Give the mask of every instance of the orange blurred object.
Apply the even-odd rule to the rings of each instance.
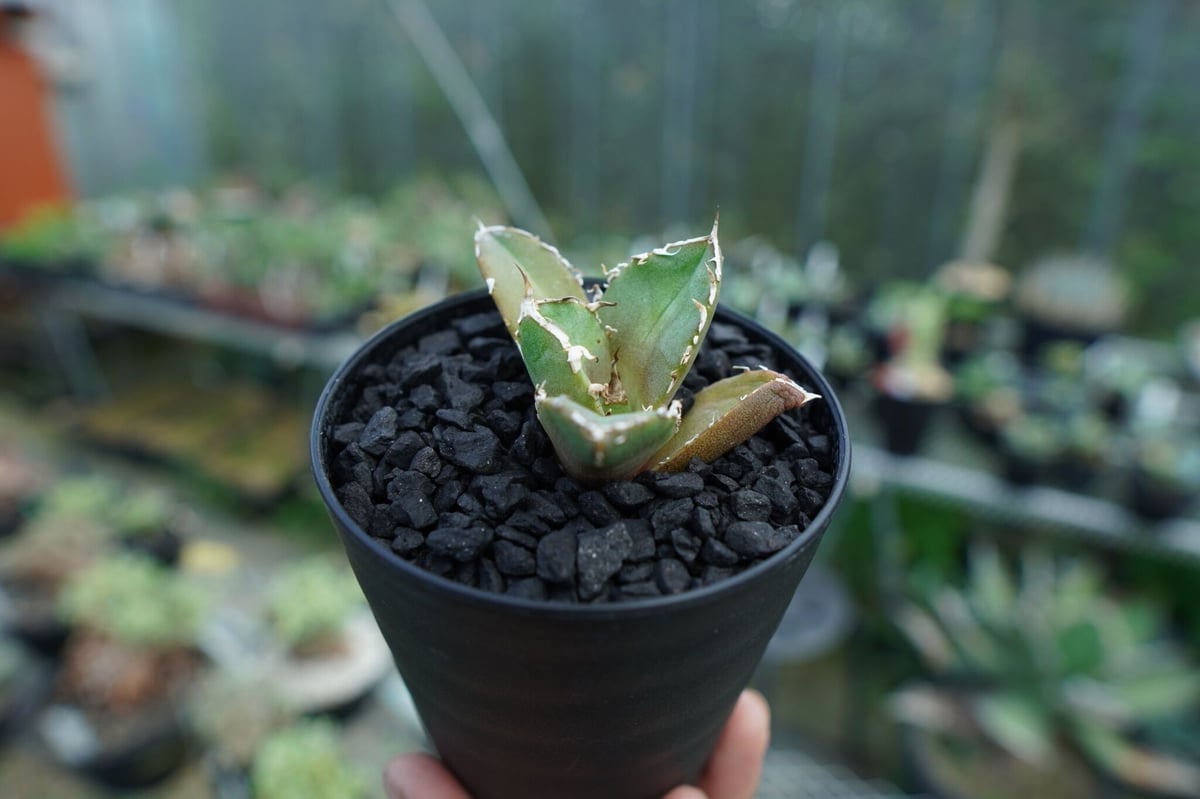
[[[42,207],[67,205],[71,198],[71,192],[63,172],[50,121],[48,87],[33,57],[23,49],[13,29],[19,22],[10,18],[0,9],[0,229],[13,225],[28,213]]]

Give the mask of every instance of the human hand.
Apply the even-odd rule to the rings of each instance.
[[[669,792],[663,799],[752,799],[757,788],[769,739],[769,708],[761,694],[753,691],[743,691],[696,786],[681,786]],[[389,799],[472,799],[467,792],[438,760],[426,754],[405,754],[392,759],[384,769],[384,786]]]

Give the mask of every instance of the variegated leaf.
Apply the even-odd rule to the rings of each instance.
[[[612,304],[599,310],[601,321],[612,329],[610,335],[620,378],[632,407],[646,409],[668,403],[691,367],[710,324],[717,301],[723,260],[715,223],[708,236],[673,243],[638,256],[615,268],[609,275],[603,299]]]
[[[1014,692],[980,695],[969,702],[972,715],[989,739],[1018,759],[1033,764],[1045,764],[1054,753],[1054,731],[1049,709],[1038,704],[1033,697]]]
[[[585,482],[626,479],[641,471],[652,456],[679,426],[680,410],[677,403],[652,410],[605,416],[594,412],[564,396],[547,396],[540,391],[536,400],[537,413],[565,469],[574,477]]]
[[[515,335],[521,315],[521,306],[528,288],[537,299],[555,299],[570,297],[585,300],[581,275],[557,250],[526,231],[506,226],[480,227],[475,236],[475,253],[478,264],[487,286],[511,334]]]
[[[817,399],[819,395],[809,393],[785,375],[769,370],[752,370],[722,380],[709,386],[697,394],[693,405],[684,418],[679,431],[654,457],[655,469],[661,471],[677,471],[685,468],[693,457],[711,461],[749,438],[778,415]]]
[[[549,396],[564,395],[596,412],[602,413],[604,408],[602,400],[611,378],[612,360],[607,337],[592,307],[574,298],[537,301],[530,296],[526,298],[515,337],[533,383]]]

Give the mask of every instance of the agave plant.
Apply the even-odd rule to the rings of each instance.
[[[663,245],[606,271],[604,284],[586,290],[582,276],[557,250],[526,231],[503,226],[481,227],[475,237],[476,258],[488,289],[521,352],[535,387],[536,411],[566,471],[582,481],[625,479],[645,470],[676,471],[685,468],[693,458],[712,460],[748,438],[778,415],[817,398],[785,375],[765,369],[747,370],[700,390],[685,417],[676,395],[698,354],[718,302],[723,260],[715,222],[709,235]]]
[[[1200,798],[1200,768],[1170,750],[1146,745],[1160,729],[1184,726],[1195,734],[1200,703],[1200,672],[1185,651],[1170,638],[1167,615],[1151,603],[1115,597],[1105,590],[1103,573],[1087,560],[1057,561],[1036,549],[1024,553],[1019,577],[1007,567],[993,547],[979,547],[972,552],[968,582],[962,590],[945,586],[900,609],[896,621],[940,686],[911,687],[897,695],[895,708],[900,718],[928,730],[979,736],[1016,761],[1051,771],[1060,763],[1063,743],[1082,755],[1103,773],[1137,789]]]

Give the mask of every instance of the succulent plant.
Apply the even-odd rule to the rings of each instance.
[[[580,480],[626,479],[644,470],[676,471],[685,468],[693,457],[712,460],[753,435],[777,415],[818,398],[784,375],[766,369],[748,370],[700,390],[685,417],[680,402],[673,399],[699,352],[717,304],[723,260],[715,222],[709,235],[675,242],[631,258],[605,273],[605,286],[586,291],[582,275],[555,249],[524,230],[501,226],[481,227],[475,236],[476,258],[489,290],[521,352],[536,389],[536,411],[565,469]]]
[[[1115,597],[1104,589],[1104,575],[1087,560],[1055,560],[1042,551],[1026,550],[1019,573],[1009,568],[993,547],[972,550],[967,584],[961,589],[943,586],[902,607],[896,621],[940,685],[909,688],[898,696],[896,708],[901,718],[928,729],[962,730],[964,715],[978,735],[1018,761],[1053,769],[1061,742],[1066,742],[1102,771],[1134,787],[1184,796],[1200,796],[1200,768],[1170,750],[1149,748],[1145,743],[1158,729],[1189,721],[1193,731],[1200,704],[1200,673],[1181,647],[1170,639],[1167,614],[1149,602]]]
[[[277,694],[269,677],[214,671],[193,686],[185,710],[191,725],[219,763],[228,766],[248,766],[262,743],[273,733],[292,722],[291,714]]]
[[[318,719],[300,722],[275,733],[264,741],[255,756],[251,772],[254,795],[262,799],[350,799],[367,796],[366,782],[343,761],[337,728],[328,720]]]
[[[291,651],[305,654],[338,636],[343,626],[353,613],[362,606],[364,600],[356,582],[348,571],[335,567],[326,557],[315,556],[290,564],[274,578],[268,590],[267,605],[271,626]]]
[[[68,582],[60,599],[60,611],[70,621],[112,640],[146,649],[165,650],[194,643],[204,619],[207,601],[199,587],[180,574],[164,567],[146,556],[131,554],[117,554],[96,561]]]

